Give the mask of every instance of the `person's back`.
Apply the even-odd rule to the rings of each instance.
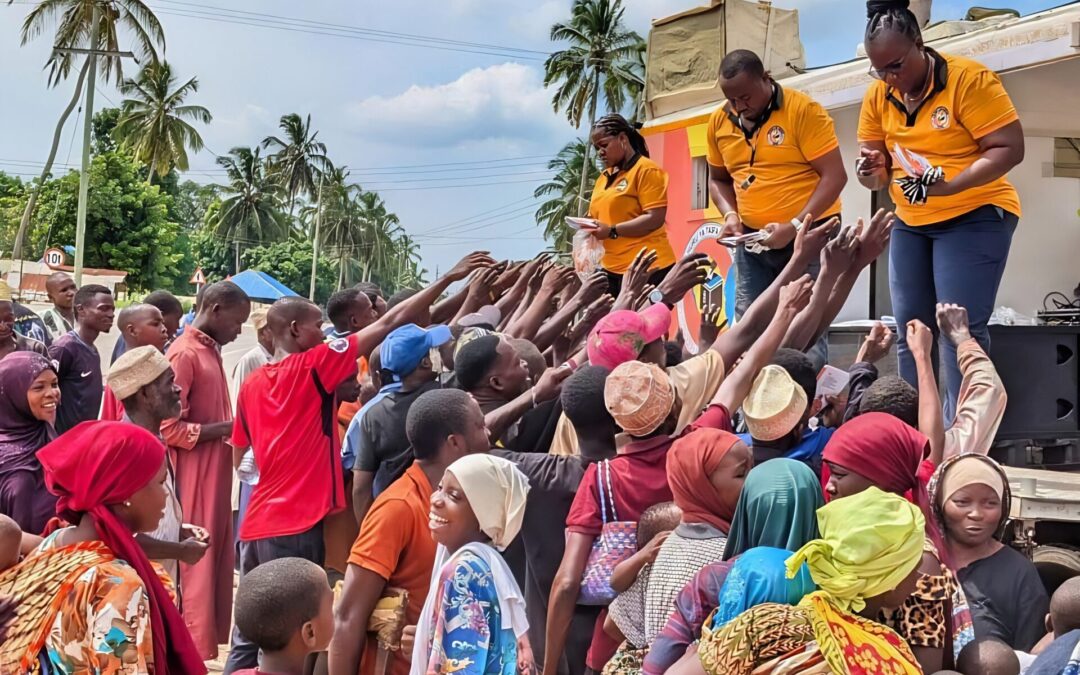
[[[378,494],[401,476],[412,461],[413,455],[405,433],[405,424],[409,409],[415,400],[425,393],[441,386],[436,380],[422,384],[414,390],[390,392],[367,411],[360,423],[361,432],[357,468],[374,471],[373,495]]]

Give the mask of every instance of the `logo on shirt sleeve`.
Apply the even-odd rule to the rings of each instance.
[[[348,348],[349,341],[345,338],[339,338],[328,343],[328,348],[337,353],[345,353]]]
[[[784,129],[778,125],[774,125],[767,131],[767,142],[772,146],[777,146],[782,145],[786,137]]]
[[[949,128],[950,124],[950,113],[947,107],[943,106],[938,106],[933,112],[931,116],[931,124],[934,129],[941,130]]]

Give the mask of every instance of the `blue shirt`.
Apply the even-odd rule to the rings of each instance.
[[[809,466],[820,476],[823,450],[835,431],[833,428],[819,426],[815,429],[806,431],[800,443],[785,453],[779,453],[767,448],[754,448],[751,436],[747,433],[739,434],[739,438],[750,447],[754,452],[755,465],[780,456],[803,462]]]

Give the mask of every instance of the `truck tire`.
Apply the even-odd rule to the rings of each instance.
[[[1050,596],[1063,583],[1071,577],[1080,576],[1080,550],[1075,548],[1062,545],[1043,545],[1035,548],[1032,555],[1032,559],[1047,591]]]

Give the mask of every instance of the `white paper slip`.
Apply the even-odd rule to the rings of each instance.
[[[583,229],[588,230],[597,228],[598,224],[595,220],[587,218],[570,217],[568,216],[564,218],[567,225],[574,230],[579,230]]]
[[[905,149],[898,144],[894,144],[892,155],[897,164],[911,177],[918,177],[931,168],[930,162],[924,157],[912,151]]]
[[[735,236],[723,238],[719,240],[720,244],[729,248],[734,248],[741,244],[753,243],[765,239],[769,234],[763,231],[756,231],[751,233]]]
[[[822,368],[817,377],[817,381],[815,397],[820,398],[838,395],[847,389],[850,379],[849,372],[827,365]]]

